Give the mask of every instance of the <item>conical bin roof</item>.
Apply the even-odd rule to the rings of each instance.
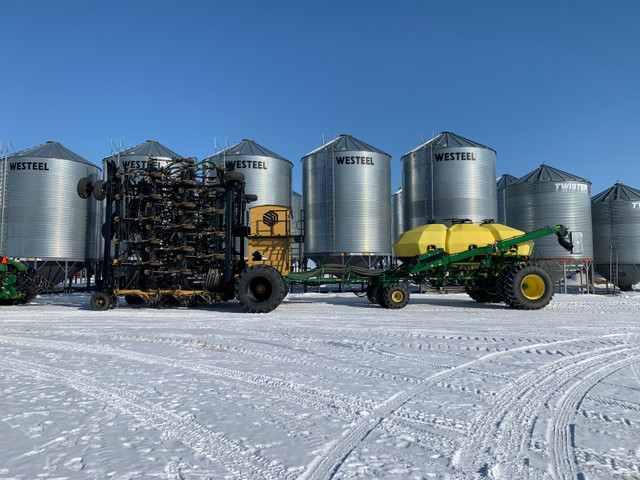
[[[591,182],[585,179],[563,171],[549,166],[550,165],[542,164],[539,168],[525,175],[517,180],[516,184],[529,183],[554,182],[564,182],[569,181],[591,183]]]
[[[53,141],[49,141],[44,144],[12,154],[7,156],[7,159],[28,158],[53,158],[67,160],[85,164],[99,168],[96,165],[65,147],[61,143]]]
[[[290,161],[250,139],[245,139],[240,142],[212,155],[205,158],[204,160],[208,160],[212,161],[226,157],[239,155],[254,156],[267,157],[279,159],[291,163]]]
[[[459,147],[478,148],[487,149],[497,153],[494,149],[473,141],[449,131],[445,131],[432,139],[424,143],[407,153],[403,157],[422,149],[429,148],[452,148]]]
[[[137,156],[152,157],[169,158],[175,160],[183,158],[182,156],[159,143],[159,142],[152,140],[147,140],[145,142],[130,148],[106,157],[106,159],[128,156]]]
[[[604,202],[615,200],[636,201],[640,200],[640,190],[624,185],[621,183],[616,183],[615,185],[591,198],[593,203]]]
[[[518,178],[512,175],[508,174],[502,174],[496,181],[497,190],[505,187],[514,183],[518,180]]]
[[[361,151],[377,153],[392,157],[389,154],[347,134],[343,134],[330,142],[325,144],[302,157],[303,159],[325,149],[332,149],[335,151]]]

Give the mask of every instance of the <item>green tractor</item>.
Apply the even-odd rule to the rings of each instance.
[[[44,278],[38,274],[31,268],[19,261],[3,256],[0,259],[0,305],[9,305],[24,304],[33,300],[39,294],[47,291]]]

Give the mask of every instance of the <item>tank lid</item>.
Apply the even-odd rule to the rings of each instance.
[[[100,168],[95,165],[86,159],[68,149],[58,142],[54,141],[48,141],[41,145],[17,152],[6,157],[9,158],[25,158],[29,157],[36,158],[43,158],[60,159],[72,161],[85,164],[93,167]]]
[[[153,140],[147,140],[146,142],[106,157],[104,160],[125,156],[136,156],[157,157],[161,157],[176,160],[184,157],[164,146],[158,142]]]
[[[391,158],[391,155],[347,134],[343,134],[330,142],[325,144],[302,157],[302,159],[321,151],[327,149],[346,151],[359,151],[377,153],[385,155]]]
[[[238,143],[205,158],[204,160],[214,161],[231,156],[236,156],[241,155],[250,156],[269,157],[285,161],[293,165],[293,163],[281,156],[255,142],[254,140],[248,139],[244,139]]]
[[[518,179],[516,183],[520,184],[525,183],[538,183],[562,181],[582,182],[591,184],[591,182],[585,179],[552,167],[543,163],[539,168],[529,173]]]
[[[616,183],[615,185],[591,198],[593,203],[605,202],[618,200],[625,201],[635,201],[640,200],[640,190],[624,185],[621,183]]]
[[[444,131],[437,136],[412,150],[403,156],[402,158],[419,150],[433,148],[449,148],[464,147],[488,149],[497,154],[495,150],[491,148],[473,141],[449,131]]]

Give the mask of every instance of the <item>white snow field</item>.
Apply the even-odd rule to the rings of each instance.
[[[480,305],[463,294],[415,294],[403,311],[386,310],[352,294],[290,294],[275,312],[259,315],[243,313],[237,302],[192,309],[152,309],[124,304],[105,313],[90,310],[88,293],[40,297],[28,305],[0,308],[0,479],[278,479],[282,478],[321,479],[640,479],[640,291],[616,296],[592,295],[556,295],[549,306],[539,311],[517,311],[502,305]]]

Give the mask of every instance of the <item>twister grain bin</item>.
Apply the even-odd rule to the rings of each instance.
[[[402,158],[402,184],[404,200],[404,229],[409,230],[433,220],[439,223],[451,224],[453,219],[468,219],[477,224],[486,219],[497,219],[497,203],[495,165],[496,154],[495,150],[450,132],[443,133],[406,154]]]
[[[349,135],[341,136],[302,157],[303,173],[303,196],[305,215],[305,254],[317,264],[338,263],[367,266],[375,265],[383,258],[391,255],[390,155]]]
[[[640,282],[640,190],[616,182],[615,185],[592,198],[592,212],[595,270],[616,285],[623,291],[631,290],[632,286]]]
[[[506,216],[509,226],[528,232],[550,225],[564,224],[569,229],[570,239],[574,246],[572,253],[567,251],[552,238],[543,238],[536,241],[536,251],[539,259],[546,261],[555,280],[563,277],[565,272],[572,272],[582,263],[593,260],[593,241],[591,213],[590,181],[544,164],[537,169],[520,178],[514,183],[505,187]]]
[[[100,176],[100,168],[58,143],[50,142],[7,156],[3,161],[3,206],[0,242],[0,250],[3,254],[23,260],[54,284],[61,282],[82,268],[88,257],[96,257],[91,252],[97,251],[97,247],[89,248],[88,244],[97,242],[97,202],[88,202],[78,197],[77,190],[78,181],[85,176],[97,180]]]

